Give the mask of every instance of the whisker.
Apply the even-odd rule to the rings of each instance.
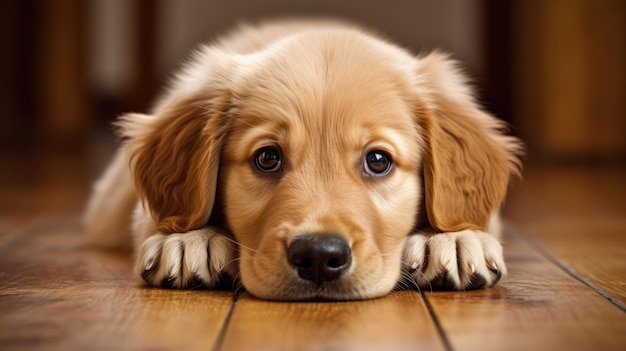
[[[248,246],[242,244],[234,239],[227,236],[225,236],[226,239],[237,246],[238,249],[243,247],[244,248],[248,250],[256,253],[258,250],[252,248]],[[241,252],[241,250],[237,250],[240,252]]]

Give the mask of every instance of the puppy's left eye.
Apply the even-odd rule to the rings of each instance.
[[[374,176],[381,176],[385,175],[389,173],[392,167],[393,163],[390,156],[384,151],[374,150],[366,154],[364,161],[364,169],[367,175]]]
[[[269,147],[259,150],[256,154],[254,160],[255,165],[257,169],[263,172],[268,173],[278,172],[282,169],[282,165],[281,156],[279,150]]]

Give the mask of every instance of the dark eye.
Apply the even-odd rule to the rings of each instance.
[[[263,172],[269,173],[276,172],[280,171],[282,168],[282,164],[280,152],[275,148],[268,147],[261,150],[256,153],[254,161],[256,168]]]
[[[370,152],[365,156],[364,165],[365,172],[369,175],[374,176],[379,176],[386,175],[391,170],[392,166],[392,161],[390,157],[387,153],[382,151],[375,150]]]

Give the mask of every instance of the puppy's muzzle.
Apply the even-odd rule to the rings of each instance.
[[[342,236],[330,233],[319,233],[317,234],[309,234],[297,236],[291,243],[288,248],[287,254],[289,263],[297,272],[300,278],[313,282],[318,286],[325,282],[329,282],[338,279],[342,274],[348,270],[352,262],[352,254],[350,246]]]

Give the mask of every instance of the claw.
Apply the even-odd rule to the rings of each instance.
[[[468,273],[471,275],[473,275],[476,271],[474,264],[470,263],[468,267]]]
[[[153,258],[150,258],[147,263],[145,267],[145,271],[148,271],[152,269],[154,265],[155,261]]]
[[[492,271],[496,276],[491,284],[492,286],[494,285],[500,280],[502,276],[502,272],[499,270],[493,271],[492,269]]]
[[[491,271],[498,271],[498,267],[494,260],[489,260],[486,262],[488,267]]]
[[[152,285],[152,277],[154,272],[150,270],[144,270],[146,271],[142,272],[141,276],[144,281],[149,284]]]

